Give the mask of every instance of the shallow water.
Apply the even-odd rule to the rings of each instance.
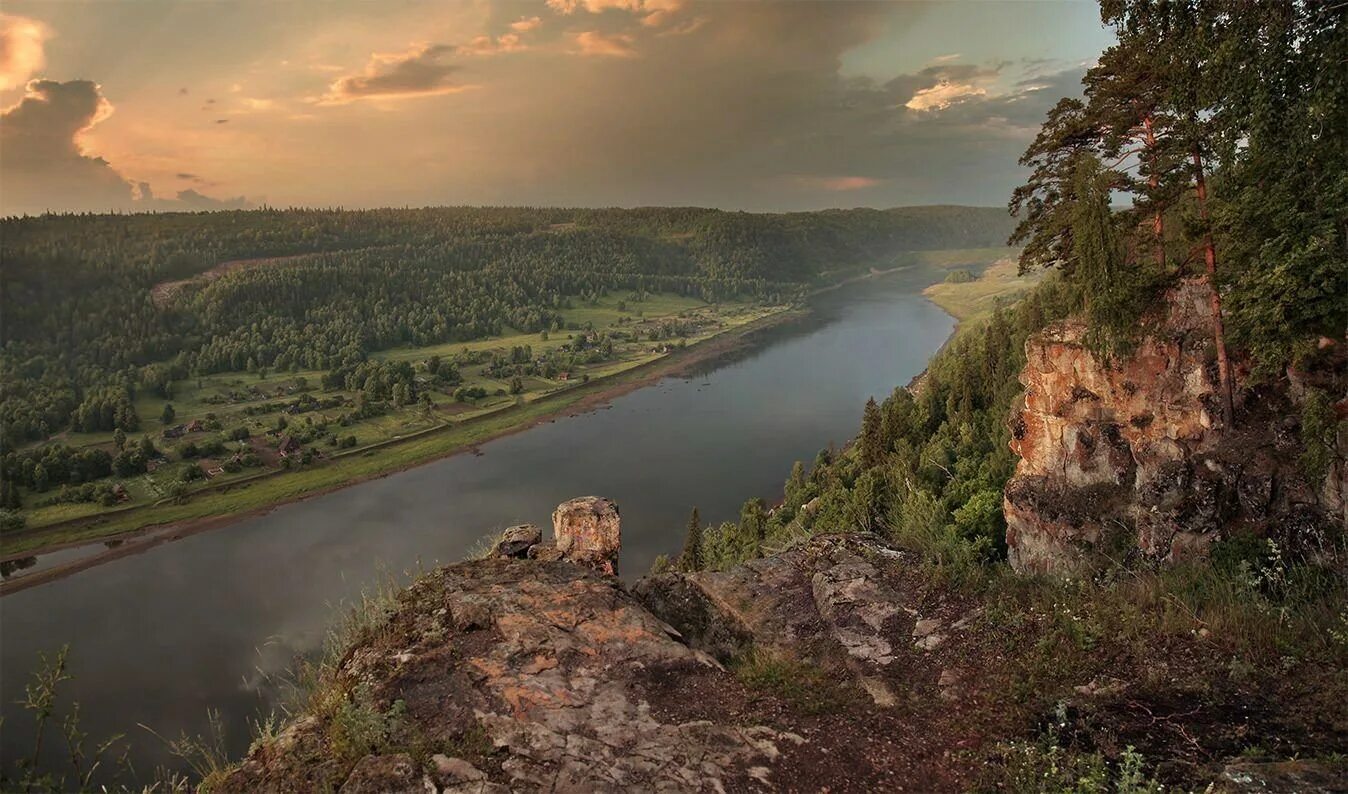
[[[916,375],[952,331],[954,320],[918,294],[928,280],[913,273],[862,282],[817,298],[812,321],[767,333],[753,350],[733,360],[716,362],[687,378],[667,379],[588,414],[559,420],[482,446],[482,456],[464,454],[365,483],[157,547],[0,599],[0,708],[5,716],[2,745],[5,769],[31,747],[30,719],[15,704],[38,654],[70,643],[70,668],[75,677],[61,692],[80,701],[86,730],[94,737],[126,732],[141,779],[157,765],[173,763],[162,742],[137,724],[145,724],[164,736],[204,733],[208,708],[218,710],[227,728],[228,748],[236,756],[247,748],[247,720],[271,709],[273,691],[266,677],[284,669],[296,654],[316,650],[337,606],[387,574],[459,559],[489,532],[523,521],[547,526],[554,506],[570,497],[594,493],[617,500],[623,518],[622,572],[627,579],[644,572],[657,554],[678,552],[689,511],[697,505],[705,523],[733,519],[747,497],[777,499],[794,460],[811,461],[819,450],[856,434],[866,397],[881,398]]]

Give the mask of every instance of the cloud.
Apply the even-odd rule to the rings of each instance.
[[[863,176],[851,175],[847,176],[799,176],[794,178],[795,183],[802,187],[833,192],[844,192],[862,190],[877,187],[883,184],[884,180]]]
[[[19,87],[40,70],[45,64],[44,43],[51,35],[49,28],[40,21],[16,15],[0,14],[0,90],[7,90]]]
[[[628,58],[638,55],[636,49],[632,46],[634,40],[632,36],[627,34],[605,34],[598,31],[585,31],[576,34],[574,40],[577,47],[576,54],[587,56],[623,57]]]
[[[502,53],[516,52],[528,49],[518,33],[506,33],[494,39],[488,35],[481,35],[474,38],[467,43],[454,49],[456,53],[464,55],[494,55]]]
[[[131,187],[103,158],[86,155],[80,144],[80,136],[110,115],[114,108],[102,95],[97,84],[83,79],[63,83],[47,80],[35,80],[28,84],[23,99],[0,114],[0,181],[4,184],[3,201],[5,214],[42,212],[50,208],[83,211],[105,210],[127,204],[131,198]]]
[[[889,85],[899,91],[902,106],[917,112],[941,111],[957,104],[979,98],[985,98],[998,93],[995,88],[1004,76],[1005,64],[984,67],[972,64],[955,64],[948,61],[927,67],[916,74],[903,76],[890,81]]]
[[[345,76],[332,83],[327,94],[319,100],[319,104],[334,105],[369,99],[403,99],[448,94],[465,90],[470,87],[451,78],[461,67],[446,61],[447,57],[457,52],[455,47],[442,44],[423,44],[400,53],[374,53],[361,74]]]
[[[524,17],[510,24],[510,28],[519,33],[531,31],[541,26],[543,20],[538,16]]]
[[[657,27],[668,23],[685,5],[684,0],[547,0],[548,7],[558,13],[568,15],[583,11],[593,14],[599,14],[611,10],[625,11],[639,16],[643,25],[650,27]]]
[[[177,200],[154,200],[148,185],[142,182],[134,192],[131,183],[105,159],[85,153],[80,137],[113,113],[113,105],[104,97],[98,84],[87,80],[65,81],[35,80],[28,83],[24,97],[0,114],[0,212],[6,215],[37,214],[48,211],[105,212],[113,210],[211,208],[223,208],[247,204],[242,197],[219,202],[195,191],[183,191]],[[180,178],[197,177],[179,174]]]
[[[913,110],[924,111],[945,109],[953,104],[976,97],[987,97],[988,90],[972,83],[960,83],[943,80],[934,86],[920,89],[905,103],[905,107]]]

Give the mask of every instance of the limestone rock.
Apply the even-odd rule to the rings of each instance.
[[[443,754],[436,754],[431,757],[431,763],[434,769],[434,777],[437,783],[443,786],[462,784],[486,779],[486,774],[463,759],[449,757]]]
[[[729,571],[664,574],[639,581],[633,592],[654,614],[672,625],[689,644],[727,661],[751,648],[776,650],[823,667],[836,667],[851,675],[856,687],[882,706],[894,703],[889,671],[913,626],[901,605],[903,598],[872,558],[884,559],[879,552],[888,550],[876,537],[867,535],[823,536],[767,558],[751,560]]]
[[[1325,762],[1313,760],[1293,760],[1289,761],[1265,762],[1239,761],[1227,765],[1213,789],[1222,792],[1248,792],[1252,794],[1340,794],[1348,791],[1348,765],[1341,762]]]
[[[660,791],[747,790],[752,784],[747,769],[770,766],[803,739],[780,730],[727,717],[723,722],[674,716],[687,708],[685,689],[669,683],[702,680],[700,695],[715,703],[739,684],[704,654],[671,638],[668,625],[643,608],[614,578],[568,562],[489,558],[448,566],[419,577],[400,597],[385,626],[345,653],[338,674],[355,684],[350,695],[359,707],[381,714],[401,702],[393,744],[414,740],[421,745],[478,747],[477,754],[432,759],[425,770],[409,768],[406,756],[372,756],[361,760],[346,778],[344,791],[420,791],[424,776],[453,792],[556,791]],[[320,724],[311,724],[295,759],[282,759],[260,746],[221,787],[221,791],[305,791],[339,787],[307,776],[326,752]],[[481,607],[490,613],[486,626],[463,618]]]
[[[1166,561],[1205,555],[1209,546],[1233,528],[1279,533],[1282,546],[1314,546],[1315,517],[1296,527],[1287,518],[1319,503],[1334,507],[1323,488],[1299,479],[1295,433],[1280,429],[1286,418],[1299,412],[1286,391],[1268,388],[1253,395],[1248,374],[1237,361],[1238,405],[1241,423],[1235,428],[1221,428],[1217,379],[1210,352],[1212,336],[1205,286],[1191,279],[1169,291],[1159,326],[1128,355],[1105,362],[1085,344],[1086,327],[1075,320],[1053,325],[1026,341],[1026,364],[1019,377],[1026,390],[1011,423],[1011,448],[1020,458],[1004,499],[1009,561],[1019,572],[1085,574],[1102,560],[1136,554]]]
[[[616,503],[606,498],[588,496],[570,500],[558,506],[552,516],[554,535],[557,549],[561,552],[562,558],[612,575],[616,574],[621,545],[619,512]]]
[[[523,524],[508,528],[503,532],[494,550],[494,555],[499,557],[520,558],[527,557],[530,549],[542,541],[542,531],[536,526],[532,524]]]

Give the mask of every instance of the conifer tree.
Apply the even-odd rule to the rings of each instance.
[[[863,468],[871,468],[879,464],[883,458],[885,447],[885,442],[882,425],[882,416],[878,405],[873,396],[866,402],[863,412],[862,428],[859,444],[860,461]]]
[[[683,549],[678,560],[678,569],[687,572],[694,572],[702,569],[702,528],[698,509],[694,507],[691,513],[687,527]]]

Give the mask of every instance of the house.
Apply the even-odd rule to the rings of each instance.
[[[285,435],[282,439],[278,451],[282,457],[286,457],[292,453],[300,450],[302,446],[300,442],[294,437],[290,435]]]
[[[200,420],[194,419],[186,426],[185,431],[191,433],[203,432],[205,428]]]
[[[179,438],[185,433],[185,425],[180,424],[170,428],[166,428],[163,432],[164,439]]]
[[[570,381],[570,372],[562,372],[557,375],[557,380],[562,381]]]

